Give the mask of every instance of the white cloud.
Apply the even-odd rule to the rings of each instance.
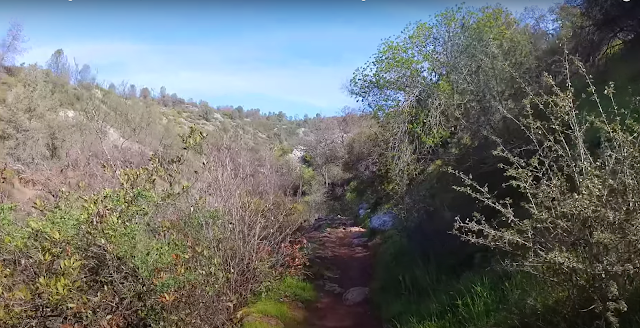
[[[352,102],[341,89],[341,85],[361,62],[352,59],[347,62],[340,62],[325,66],[312,64],[300,58],[287,56],[288,54],[278,49],[284,43],[283,39],[273,39],[280,42],[269,44],[256,38],[228,42],[211,45],[184,44],[164,45],[142,44],[130,42],[98,41],[83,43],[79,42],[57,45],[34,45],[22,60],[28,63],[36,62],[43,64],[56,49],[62,48],[70,60],[76,59],[79,64],[88,63],[99,72],[98,80],[117,81],[126,80],[139,86],[147,86],[158,90],[163,84],[171,92],[175,92],[184,97],[204,98],[231,95],[256,94],[326,108],[337,108]]]

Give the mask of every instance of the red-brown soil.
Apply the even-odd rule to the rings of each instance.
[[[307,239],[313,246],[312,256],[310,261],[312,266],[315,270],[313,279],[317,288],[319,297],[317,302],[308,308],[307,323],[306,327],[315,328],[332,327],[355,328],[375,328],[383,326],[372,310],[369,298],[361,302],[351,305],[346,305],[342,298],[343,292],[335,293],[324,289],[325,282],[333,283],[345,291],[355,287],[368,287],[371,281],[373,260],[372,255],[367,245],[355,246],[353,240],[361,235],[364,230],[360,228],[351,227],[349,220],[341,219],[326,220],[330,227],[325,230],[313,231],[307,235]]]

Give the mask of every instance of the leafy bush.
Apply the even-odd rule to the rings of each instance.
[[[456,231],[464,239],[507,251],[514,255],[508,265],[513,268],[531,272],[545,278],[548,283],[566,291],[569,313],[599,312],[613,328],[618,326],[618,317],[629,308],[626,302],[637,286],[639,244],[633,241],[638,239],[638,210],[640,159],[640,142],[637,138],[640,128],[632,118],[637,109],[619,109],[613,100],[613,84],[604,90],[614,107],[609,111],[602,108],[598,94],[592,84],[590,89],[592,104],[598,109],[596,114],[582,115],[577,110],[571,82],[563,89],[557,86],[548,74],[545,79],[552,91],[550,95],[532,95],[528,100],[528,116],[517,121],[530,138],[527,149],[506,148],[498,139],[499,148],[493,153],[508,160],[504,167],[510,180],[508,184],[528,196],[522,204],[515,204],[509,199],[497,199],[489,189],[478,184],[469,176],[456,172],[467,185],[459,188],[497,211],[498,215],[490,220],[479,214],[469,220],[456,220]],[[586,142],[587,132],[594,129],[599,133],[600,145],[596,149],[588,147]],[[587,79],[590,84],[590,79],[578,61],[572,61]],[[518,206],[526,208],[526,215],[516,215]],[[569,58],[565,62],[569,73]]]

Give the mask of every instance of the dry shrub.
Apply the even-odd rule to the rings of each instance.
[[[181,259],[186,271],[201,272],[196,284],[190,284],[172,294],[174,298],[163,307],[168,316],[177,318],[172,324],[182,325],[187,324],[192,327],[227,326],[232,325],[233,314],[246,304],[248,297],[265,282],[287,273],[299,273],[305,261],[300,251],[303,244],[289,238],[305,217],[304,206],[287,196],[287,190],[292,183],[292,176],[286,175],[288,162],[279,162],[267,147],[258,152],[248,147],[249,138],[236,133],[216,135],[216,140],[209,139],[202,149],[205,156],[189,158],[181,173],[184,179],[194,181],[189,190],[190,200],[186,199],[162,210],[157,216],[167,223],[166,233],[181,235],[183,240],[189,240],[189,257]]]
[[[256,153],[235,146],[228,138],[201,148],[204,134],[192,127],[183,140],[186,149],[194,150],[201,155],[183,154],[173,158],[164,153],[152,157],[149,164],[138,169],[116,168],[119,186],[82,197],[65,194],[52,204],[37,202],[34,206],[44,213],[23,223],[13,217],[11,206],[0,206],[0,253],[1,277],[0,321],[6,327],[65,325],[124,327],[128,326],[185,327],[232,326],[233,313],[246,304],[247,299],[262,283],[286,272],[295,272],[301,268],[300,245],[288,239],[302,219],[303,208],[285,194],[290,181],[280,175],[282,167],[270,152]],[[203,152],[207,153],[206,161],[201,157]],[[185,182],[195,178],[193,185]]]
[[[206,159],[206,167],[196,175],[198,180],[193,187],[193,194],[202,197],[203,207],[214,209],[216,220],[203,224],[202,229],[209,240],[209,249],[219,257],[220,270],[228,273],[217,292],[217,303],[220,307],[230,305],[226,310],[230,311],[240,304],[263,282],[274,277],[274,268],[286,260],[288,250],[281,248],[281,244],[288,243],[288,238],[303,220],[303,207],[290,198],[285,196],[287,187],[291,185],[291,177],[281,174],[282,163],[278,163],[271,152],[265,150],[257,153],[238,145],[238,141],[230,134],[219,140],[214,141],[205,147]],[[222,317],[212,318],[214,322],[219,322]]]
[[[509,161],[504,167],[510,180],[508,184],[526,195],[527,200],[520,204],[515,204],[509,199],[497,199],[489,189],[478,184],[469,176],[456,172],[466,183],[466,187],[459,188],[498,212],[497,217],[488,219],[478,214],[472,219],[465,220],[457,219],[456,232],[467,240],[507,251],[515,256],[507,263],[514,268],[531,272],[543,277],[565,297],[574,313],[602,315],[602,325],[618,326],[617,317],[628,308],[626,303],[640,276],[640,233],[638,216],[640,200],[640,141],[638,137],[640,132],[633,108],[623,109],[616,106],[613,97],[613,86],[607,87],[605,93],[613,103],[612,108],[603,108],[598,95],[582,65],[575,60],[577,66],[589,83],[596,114],[588,115],[578,111],[570,81],[565,89],[560,89],[548,75],[545,80],[551,91],[548,95],[531,95],[527,102],[529,115],[517,121],[530,138],[528,149],[506,147],[497,139],[499,147],[493,154]],[[591,131],[597,131],[601,140],[598,147],[591,147],[585,142]],[[527,208],[528,215],[516,215],[519,206]],[[566,58],[567,76],[571,66]]]
[[[298,273],[305,260],[299,249],[304,245],[290,240],[292,233],[309,214],[308,207],[291,196],[291,188],[299,183],[291,163],[277,159],[266,142],[234,126],[223,126],[223,133],[201,147],[204,135],[192,125],[180,141],[179,127],[166,122],[158,106],[138,99],[124,99],[93,85],[72,86],[36,66],[30,66],[14,77],[5,103],[0,109],[0,145],[7,162],[52,196],[51,204],[38,201],[33,206],[42,212],[27,220],[17,220],[23,214],[11,206],[0,207],[0,263],[4,270],[0,278],[0,321],[3,326],[14,327],[71,324],[118,327],[148,325],[159,327],[202,327],[231,325],[232,315],[262,283],[284,273]],[[196,150],[196,154],[183,154],[183,148]]]
[[[49,72],[32,65],[13,78],[5,105],[0,112],[2,154],[9,163],[22,167],[34,175],[43,177],[44,188],[53,193],[62,186],[73,189],[82,182],[87,191],[95,192],[105,187],[117,185],[117,181],[103,171],[104,162],[115,168],[138,167],[146,164],[151,152],[176,153],[179,140],[174,126],[161,124],[162,116],[159,108],[140,100],[126,100],[95,86],[74,86],[62,82]]]

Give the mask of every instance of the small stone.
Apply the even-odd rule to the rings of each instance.
[[[368,243],[368,238],[356,238],[352,240],[353,247],[354,246],[360,246],[367,245]]]
[[[369,288],[365,287],[356,287],[349,289],[343,296],[343,303],[347,305],[351,305],[356,304],[362,301],[367,297],[369,292]]]
[[[332,292],[336,294],[339,294],[344,292],[344,289],[340,288],[337,284],[331,283],[327,281],[325,281],[324,284],[324,289],[328,291]]]

